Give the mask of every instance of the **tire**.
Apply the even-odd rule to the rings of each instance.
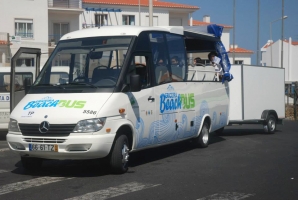
[[[23,157],[21,157],[21,161],[23,166],[26,170],[32,171],[40,169],[42,167],[43,159],[39,158]]]
[[[195,142],[196,146],[201,147],[199,148],[204,148],[208,147],[209,141],[209,124],[205,121],[202,128],[200,133],[198,137],[196,139],[195,137]]]
[[[113,173],[120,174],[127,172],[128,168],[129,148],[128,150],[129,144],[128,139],[126,135],[120,135],[116,140],[113,147],[110,157],[110,166]]]
[[[216,134],[219,135],[223,135],[224,127],[221,128],[215,131]]]
[[[264,127],[265,131],[271,134],[273,134],[275,132],[276,128],[276,121],[277,121],[274,115],[270,114],[269,115],[267,118],[266,123]]]

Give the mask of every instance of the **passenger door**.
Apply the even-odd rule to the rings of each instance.
[[[135,125],[136,129],[136,133],[135,148],[138,149],[144,148],[149,146],[154,145],[155,123],[155,118],[156,110],[155,103],[156,99],[154,97],[154,89],[151,85],[151,78],[150,74],[151,68],[151,55],[147,53],[137,53],[132,56],[132,58],[126,77],[126,82],[129,86],[129,81],[130,75],[136,74],[140,75],[141,82],[142,86],[141,87],[141,91],[135,92],[128,92],[127,94],[130,100],[134,114],[135,114],[136,120]]]
[[[35,80],[39,73],[40,69],[40,62],[41,50],[36,48],[27,48],[21,47],[12,58],[11,63],[10,84],[10,112],[13,112],[12,111],[15,107],[21,100],[26,94],[25,93],[25,83],[24,85],[25,78],[29,78],[29,81],[30,79],[32,84],[34,80]],[[33,80],[32,78],[31,80],[29,76],[21,76],[21,78],[20,79],[19,73],[21,69],[20,66],[16,65],[18,59],[28,58],[32,59],[34,63],[33,67],[28,67],[28,70],[33,71]],[[33,68],[34,70],[31,69]]]

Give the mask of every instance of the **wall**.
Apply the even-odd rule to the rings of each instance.
[[[14,0],[13,2],[10,0],[0,0],[0,32],[8,32],[11,36],[15,35],[15,18],[22,19],[33,19],[33,38],[27,39],[23,37],[20,44],[14,43],[11,47],[12,55],[14,55],[17,50],[21,47],[29,47],[40,48],[43,53],[47,52],[48,42],[48,29],[47,25],[48,21],[48,15],[47,0]],[[41,67],[46,62],[48,55],[46,54],[41,54]]]
[[[95,24],[95,20],[94,15],[97,14],[107,14],[108,16],[108,25],[122,25],[122,16],[125,15],[134,15],[135,17],[135,25],[139,25],[139,11],[137,6],[115,6],[114,9],[120,9],[123,11],[119,12],[114,12],[84,11],[81,15],[81,19],[82,23],[91,24]],[[159,8],[154,8],[154,11],[153,16],[158,18],[158,26],[168,26],[169,24],[169,14],[167,9]],[[149,16],[148,7],[141,7],[141,26],[148,26],[149,24]],[[96,4],[83,4],[84,8],[89,7],[97,8],[100,6]],[[106,5],[106,6],[101,4],[100,7],[103,8],[110,8],[110,5]]]
[[[243,53],[235,53],[235,60],[243,60],[243,64],[250,65],[251,65],[251,54]],[[233,58],[232,53],[229,53],[230,62],[232,63],[233,62]]]
[[[222,33],[221,40],[224,45],[226,49],[226,51],[229,51],[230,45],[230,29],[224,28]]]
[[[285,68],[285,81],[298,81],[298,64],[297,66],[298,60],[298,46],[291,45],[290,46],[288,42],[284,42],[283,47],[283,68]],[[281,67],[281,40],[279,40],[272,45],[266,48],[267,49],[262,49],[262,63],[266,63],[266,66]],[[271,63],[271,47],[272,49],[272,66]]]

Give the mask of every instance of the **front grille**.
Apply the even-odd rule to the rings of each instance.
[[[23,138],[24,143],[25,142],[32,143],[63,143],[67,140],[66,139],[50,138]]]
[[[68,136],[73,130],[76,125],[77,124],[50,124],[49,130],[45,133],[40,133],[39,128],[40,124],[19,124],[20,129],[22,133],[22,135],[27,136]]]

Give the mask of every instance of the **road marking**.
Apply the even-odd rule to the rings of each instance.
[[[233,192],[225,192],[227,193],[215,194],[205,197],[198,199],[196,200],[239,200],[247,198],[256,195],[254,194],[248,194]]]
[[[9,171],[3,170],[0,169],[0,174],[3,173],[5,173]]]
[[[110,187],[106,189],[100,190],[94,192],[88,193],[84,195],[71,198],[65,200],[88,200],[90,199],[103,200],[114,197],[122,195],[129,193],[138,191],[154,187],[161,185],[162,184],[154,184],[156,185],[150,184],[146,184],[135,182],[130,182],[132,183],[123,184],[116,187]]]
[[[2,148],[4,149],[0,149],[0,152],[9,151],[11,149],[7,148]]]
[[[65,180],[71,179],[74,177],[69,178],[61,177],[39,177],[41,178],[37,178],[25,181],[19,182],[14,183],[1,186],[0,187],[0,195],[18,191],[30,188],[44,185],[48,184]]]

